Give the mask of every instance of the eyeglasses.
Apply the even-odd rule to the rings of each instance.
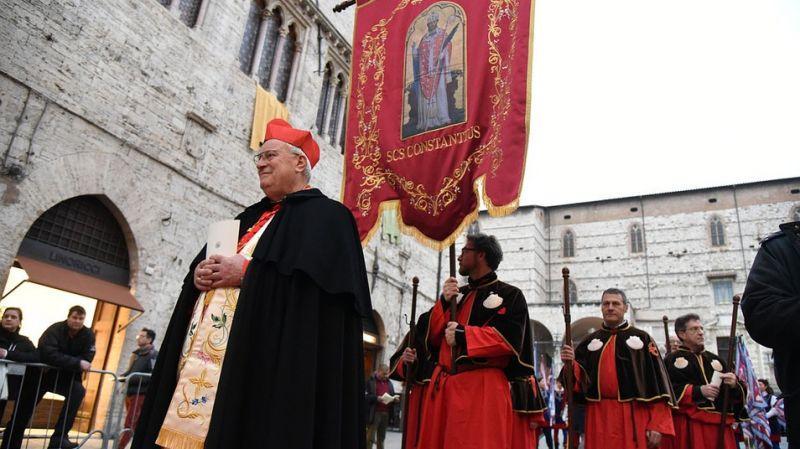
[[[260,160],[270,161],[279,156],[281,152],[274,150],[267,150],[262,152],[254,154],[253,159],[255,164],[258,164]],[[300,156],[300,155],[292,153],[287,153],[295,156]]]
[[[478,251],[478,249],[476,248],[469,248],[465,247],[461,249],[461,254],[464,254],[465,251]]]
[[[257,164],[262,160],[269,161],[271,160],[279,154],[275,151],[269,150],[254,154],[253,156],[253,160],[255,164]]]
[[[701,325],[700,327],[693,327],[687,328],[686,327],[685,332],[692,333],[696,333],[704,331],[704,329]]]

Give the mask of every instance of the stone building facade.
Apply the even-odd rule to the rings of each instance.
[[[532,319],[536,320],[540,350],[553,354],[550,339],[558,341],[563,337],[564,324],[562,311],[563,287],[562,267],[570,270],[573,333],[581,334],[597,326],[601,293],[605,288],[616,287],[625,290],[632,304],[631,319],[664,344],[662,316],[669,317],[670,334],[676,317],[690,311],[699,314],[705,322],[707,346],[713,351],[724,351],[730,329],[733,295],[742,292],[761,239],[776,231],[780,223],[800,219],[800,178],[795,178],[721,187],[547,207],[525,206],[506,218],[493,218],[483,215],[479,218],[480,231],[497,235],[507,255],[498,273],[503,279],[522,288],[528,300]],[[746,334],[740,313],[738,331],[745,336],[756,369],[760,375],[770,376],[770,351],[754,343]]]
[[[249,143],[257,84],[271,93],[287,108],[291,124],[314,131],[321,146],[321,158],[311,182],[332,198],[339,198],[342,173],[342,134],[348,85],[354,10],[333,14],[334,0],[98,0],[0,0],[0,149],[0,208],[0,286],[5,285],[30,229],[43,214],[70,199],[90,197],[100,202],[117,223],[127,251],[127,287],[145,311],[130,328],[152,327],[160,336],[165,328],[189,263],[204,242],[208,223],[232,216],[261,197]],[[434,253],[388,231],[364,249],[375,309],[373,357],[378,361],[397,344],[410,301],[410,271],[421,278],[421,300],[431,302],[436,290]],[[124,370],[135,332],[113,332],[117,356],[103,362],[108,369]],[[132,313],[114,322],[116,331],[136,315]],[[32,320],[35,312],[26,310],[26,320]]]
[[[125,286],[145,310],[131,328],[149,327],[163,333],[189,262],[204,243],[208,223],[230,217],[260,197],[249,142],[257,84],[272,93],[286,107],[293,125],[314,130],[321,145],[321,160],[311,182],[334,199],[341,194],[343,125],[348,86],[354,10],[331,13],[335,0],[0,0],[0,208],[0,286],[5,285],[30,229],[45,212],[70,199],[90,197],[100,202],[117,224],[127,253]],[[524,289],[540,341],[558,340],[563,328],[559,309],[560,267],[569,266],[576,288],[575,320],[596,316],[599,292],[610,285],[627,289],[634,303],[636,323],[657,332],[662,313],[673,317],[687,309],[704,311],[712,336],[725,334],[729,305],[714,300],[715,287],[720,295],[741,291],[759,239],[798,211],[797,179],[553,207],[525,207],[506,218],[480,217],[481,230],[500,236],[507,255],[500,276]],[[411,276],[420,277],[419,313],[430,307],[445,275],[447,260],[396,231],[389,221],[364,250],[375,314],[369,347],[375,361],[386,361],[401,339],[410,310]],[[119,330],[132,316],[113,322],[117,356],[105,368],[124,370],[118,356],[132,350],[134,333]],[[723,243],[715,246],[709,231],[711,226],[722,227]],[[565,233],[572,233],[571,253],[565,256],[563,245]],[[761,351],[762,369],[768,361],[767,351]]]

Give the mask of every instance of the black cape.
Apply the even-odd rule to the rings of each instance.
[[[601,400],[598,379],[598,371],[602,350],[613,334],[617,335],[615,347],[616,366],[619,388],[618,400],[648,402],[656,400],[666,400],[671,407],[674,403],[674,397],[668,376],[658,349],[649,334],[628,324],[624,324],[620,328],[610,329],[605,326],[586,337],[575,349],[575,360],[583,372],[582,394],[576,396],[578,400],[597,401]],[[631,348],[627,343],[628,339],[637,336],[643,346],[639,349]],[[599,340],[603,346],[591,352],[587,346],[595,340]]]
[[[414,384],[421,385],[430,382],[435,364],[426,352],[425,343],[425,336],[430,316],[430,312],[425,312],[416,319],[416,326],[414,342],[409,343],[410,334],[406,333],[401,343],[395,352],[390,358],[390,378],[399,381],[403,381],[412,380]],[[403,352],[408,347],[416,349],[417,357],[417,361],[409,366],[404,366],[402,374],[398,369]]]
[[[372,312],[362,250],[352,215],[343,205],[327,198],[314,188],[290,194],[258,242],[242,283],[205,447],[209,449],[248,449],[269,448],[292,449],[359,449],[365,447],[363,352],[361,317]],[[133,449],[153,448],[176,385],[178,361],[192,311],[199,292],[193,285],[193,271],[205,254],[204,248],[192,263],[164,338],[133,441]],[[239,214],[241,237],[273,204],[266,198]]]
[[[494,328],[506,341],[515,353],[504,370],[506,376],[509,380],[518,379],[525,379],[534,374],[534,367],[530,321],[526,301],[522,292],[516,287],[498,280],[495,272],[491,272],[479,280],[469,280],[469,284],[461,287],[460,292],[465,296],[472,291],[476,291],[467,325]],[[457,370],[467,370],[486,364],[486,359],[463,355],[465,333],[456,333],[462,355],[457,355],[455,363]],[[420,326],[417,331],[425,337],[425,354],[434,362],[438,361],[438,350],[429,343],[429,326]],[[496,294],[504,300],[497,307],[489,308],[484,306],[484,301],[492,294]],[[449,303],[443,296],[439,298],[445,314],[449,314]],[[445,343],[442,347],[450,348]]]
[[[715,361],[721,372],[728,372],[728,364],[717,355],[708,351],[704,351],[698,354],[693,353],[686,347],[680,346],[677,350],[667,355],[664,362],[676,397],[676,405],[682,400],[689,387],[693,385],[692,401],[699,409],[718,414],[722,411],[722,393],[718,396],[716,400],[712,401],[702,395],[699,387],[710,383],[714,370]],[[742,382],[738,380],[738,387],[729,389],[729,411],[739,421],[749,420],[744,404],[747,389]]]
[[[535,365],[533,346],[533,337],[532,328],[530,324],[530,319],[526,318],[523,333],[523,340],[520,352],[522,355],[521,359],[527,362],[511,371],[507,371],[507,375],[511,376],[509,379],[512,403],[512,407],[515,412],[529,414],[543,412],[547,409],[547,405],[534,375],[527,375],[531,372],[528,365]],[[527,315],[527,303],[523,296],[522,300],[526,307],[526,317]],[[521,290],[518,294],[522,295]]]
[[[510,380],[510,388],[513,410],[518,413],[529,414],[543,412],[548,408],[545,402],[535,377],[530,377],[526,379],[521,378]]]
[[[800,408],[800,336],[800,267],[800,222],[780,224],[781,231],[764,239],[751,268],[743,295],[741,306],[747,331],[756,342],[773,349],[775,373],[777,382],[787,402],[796,402]],[[797,420],[797,431],[800,435],[800,419]]]

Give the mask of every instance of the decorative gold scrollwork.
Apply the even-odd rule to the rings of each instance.
[[[372,193],[386,183],[406,194],[412,207],[436,217],[454,201],[460,192],[460,182],[470,171],[471,167],[480,165],[485,157],[491,157],[489,175],[495,177],[503,159],[501,128],[510,110],[511,80],[511,66],[516,53],[519,0],[490,0],[487,15],[488,20],[487,39],[489,50],[488,58],[493,88],[489,98],[492,110],[487,141],[481,145],[454,169],[450,175],[443,178],[438,192],[432,193],[423,186],[380,165],[382,153],[379,141],[378,117],[383,99],[383,91],[386,54],[385,42],[388,35],[388,27],[397,13],[410,5],[418,5],[422,0],[402,0],[388,17],[373,25],[360,41],[362,50],[357,79],[355,102],[358,124],[351,164],[363,174],[356,205],[363,217],[372,209]],[[505,30],[508,30],[510,45],[506,56],[497,48]],[[372,99],[365,99],[364,93],[369,83],[375,85]]]

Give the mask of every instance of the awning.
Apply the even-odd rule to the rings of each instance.
[[[126,286],[116,284],[74,271],[23,256],[17,256],[16,260],[26,272],[30,282],[92,298],[142,312],[145,310]]]

